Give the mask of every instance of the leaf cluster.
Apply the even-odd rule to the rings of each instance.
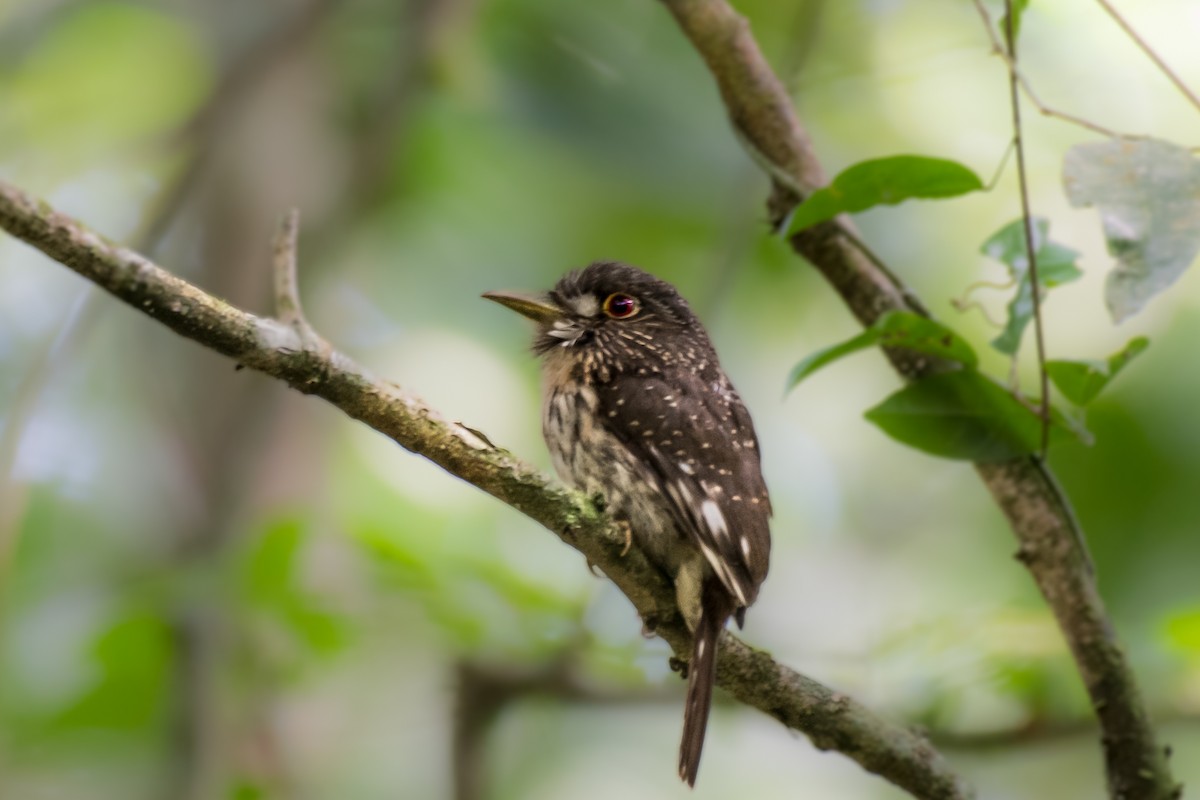
[[[881,316],[863,333],[808,355],[793,368],[786,383],[789,391],[814,372],[852,353],[874,346],[903,349],[933,359],[938,366],[866,411],[866,418],[896,440],[932,455],[988,463],[1039,452],[1043,443],[1073,438],[1091,443],[1081,413],[1150,342],[1145,336],[1134,337],[1121,350],[1102,359],[1052,359],[1039,366],[1069,409],[1052,402],[1045,420],[1018,386],[1007,386],[980,371],[978,354],[969,342],[948,324],[914,312],[892,311]],[[1200,207],[1194,187],[1200,167],[1185,149],[1159,141],[1120,140],[1073,148],[1065,158],[1064,185],[1074,205],[1099,205],[1109,250],[1119,261],[1109,278],[1106,299],[1114,320],[1119,322],[1173,282],[1200,250]],[[902,155],[865,161],[851,166],[797,207],[787,229],[789,235],[834,216],[914,199],[950,198],[985,189],[983,183],[970,169],[946,159]],[[1049,219],[1032,219],[1033,242],[1027,246],[1024,219],[1012,220],[981,243],[981,253],[1005,266],[1012,292],[1001,332],[989,343],[996,351],[1015,360],[1035,310],[1034,296],[1081,278],[1077,250],[1051,239]],[[1028,256],[1031,251],[1036,262],[1037,286]],[[961,310],[973,305],[965,298],[955,303]],[[968,288],[968,295],[985,284]]]

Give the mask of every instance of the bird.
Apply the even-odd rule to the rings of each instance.
[[[565,483],[592,496],[600,494],[606,510],[655,565],[674,581],[678,608],[692,635],[679,763],[680,779],[695,786],[711,705],[719,638],[731,616],[742,626],[746,609],[755,602],[769,566],[771,504],[761,468],[760,446],[748,411],[721,366],[706,329],[674,286],[636,267],[618,261],[598,261],[563,276],[549,292],[490,291],[482,295],[536,322],[532,350],[540,358],[543,388],[542,429],[555,471]]]

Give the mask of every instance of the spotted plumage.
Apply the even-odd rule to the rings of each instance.
[[[681,778],[694,785],[710,707],[718,639],[730,615],[742,622],[745,609],[753,603],[768,570],[770,502],[760,468],[759,445],[748,413],[722,369],[704,328],[674,287],[632,266],[613,262],[598,262],[564,277],[548,294],[532,296],[500,292],[485,295],[537,321],[534,351],[542,357],[544,385],[543,431],[556,470],[565,481],[589,493],[602,493],[612,516],[629,524],[634,539],[675,582],[678,605],[694,637],[679,766]]]

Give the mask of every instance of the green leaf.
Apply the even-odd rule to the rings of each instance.
[[[28,57],[14,59],[19,68],[5,70],[3,89],[5,99],[4,120],[0,135],[17,134],[18,140],[72,153],[81,146],[111,150],[113,142],[144,138],[179,124],[206,94],[211,78],[205,45],[183,16],[142,4],[119,2],[94,2],[61,7],[54,17],[62,20],[34,40]]]
[[[814,352],[797,363],[788,376],[785,391],[791,391],[805,378],[814,373],[823,367],[859,350],[865,349],[876,344],[879,339],[878,333],[873,329],[868,329],[850,339]]]
[[[282,518],[268,522],[245,554],[241,569],[244,601],[248,610],[266,622],[287,633],[313,653],[328,655],[343,649],[349,638],[350,631],[343,616],[323,608],[323,597],[306,589],[301,570],[304,548],[310,543],[306,522],[293,518]]]
[[[344,649],[350,640],[350,631],[345,618],[336,613],[322,609],[310,599],[299,599],[281,609],[283,618],[289,627],[305,644],[314,654],[331,655]]]
[[[1165,625],[1165,633],[1168,643],[1175,649],[1193,655],[1200,655],[1200,608],[1177,612],[1167,619]]]
[[[54,721],[64,729],[95,729],[109,731],[149,729],[159,720],[168,697],[173,642],[170,630],[153,609],[131,608],[98,637],[92,647],[94,683]]]
[[[272,521],[253,542],[245,562],[244,575],[248,596],[254,602],[266,604],[285,602],[297,591],[295,583],[300,553],[306,534],[304,523],[296,519],[287,518]]]
[[[1161,140],[1118,140],[1076,145],[1064,157],[1063,181],[1070,203],[1076,207],[1098,207],[1109,253],[1117,259],[1117,266],[1109,273],[1106,283],[1106,303],[1115,322],[1119,322],[1139,311],[1151,298],[1175,282],[1200,254],[1200,161],[1187,149]]]
[[[896,440],[932,455],[979,462],[1003,461],[1038,451],[1041,439],[1041,422],[1037,415],[996,382],[976,371],[970,369],[935,375],[909,384],[866,412],[866,418]],[[1055,425],[1060,430],[1066,426],[1060,414]]]
[[[1033,291],[1022,219],[1016,219],[1003,227],[990,237],[980,249],[983,254],[1005,264],[1017,287],[1016,292],[1008,307],[1008,320],[1002,333],[990,343],[993,347],[1010,356],[1015,354],[1019,348],[1023,332],[1033,317]],[[1040,217],[1034,219],[1034,250],[1037,261],[1039,283],[1046,289],[1076,280],[1082,275],[1075,263],[1079,256],[1078,251],[1048,240],[1049,220]]]
[[[973,367],[977,364],[977,356],[970,344],[950,328],[935,320],[915,313],[903,311],[892,311],[881,316],[871,328],[880,332],[879,345],[886,347],[900,347]]]
[[[909,199],[918,198],[930,199],[952,197],[980,190],[985,187],[979,177],[968,168],[956,162],[943,159],[911,155],[901,155],[860,162],[841,172],[829,186],[813,192],[794,212],[788,231],[790,235],[844,212],[859,212],[881,204],[894,205]]]
[[[1135,337],[1121,351],[1111,356],[1106,361],[1090,360],[1051,360],[1046,363],[1046,371],[1056,387],[1068,401],[1078,406],[1084,406],[1091,402],[1126,365],[1149,346],[1149,340],[1145,337]]]
[[[978,358],[968,342],[951,329],[932,319],[907,311],[890,311],[879,317],[871,327],[851,339],[815,352],[798,363],[789,374],[787,385],[788,392],[805,378],[827,365],[845,356],[871,346],[900,347],[974,367]]]
[[[250,779],[246,778],[239,781],[230,791],[230,800],[264,800],[269,796],[267,791],[261,786],[254,782]]]

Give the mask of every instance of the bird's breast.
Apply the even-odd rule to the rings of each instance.
[[[648,466],[637,458],[621,440],[603,424],[596,391],[590,386],[575,382],[546,386],[543,410],[543,433],[556,472],[565,483],[590,495],[604,496],[607,510],[614,518],[627,521],[638,539],[651,557],[674,573],[671,543],[683,536],[675,524],[666,498],[658,489]]]

